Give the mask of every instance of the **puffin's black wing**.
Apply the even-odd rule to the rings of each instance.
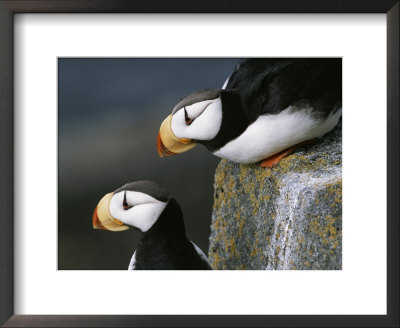
[[[255,121],[261,114],[276,114],[291,106],[300,108],[311,107],[314,115],[321,117],[325,117],[341,106],[342,86],[342,62],[340,58],[285,58],[281,59],[269,58],[262,59],[244,59],[240,61],[230,77],[225,90],[234,92],[238,94],[249,123]]]
[[[204,253],[194,244],[185,238],[185,239],[172,240],[170,239],[160,243],[156,240],[141,240],[136,252],[135,270],[211,270],[211,267]]]

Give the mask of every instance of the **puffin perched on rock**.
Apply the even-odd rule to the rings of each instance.
[[[113,192],[109,193],[102,198],[93,213],[93,228],[114,231],[128,230],[130,226],[139,229],[142,234],[141,239],[131,259],[128,270],[212,270],[207,258],[200,248],[190,241],[186,235],[181,208],[173,196],[155,182],[149,181],[138,181],[126,184]]]
[[[162,157],[182,153],[192,148],[197,144],[202,144],[215,155],[235,162],[247,164],[261,162],[261,166],[274,167],[283,158],[288,155],[298,146],[310,142],[322,136],[334,128],[341,116],[342,98],[342,62],[340,58],[265,58],[263,59],[242,59],[228,78],[221,89],[207,89],[194,92],[179,102],[161,125],[157,140],[158,153]]]

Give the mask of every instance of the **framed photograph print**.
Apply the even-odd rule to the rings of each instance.
[[[18,1],[4,0],[0,2],[0,322],[5,327],[71,326],[124,327],[160,326],[195,327],[301,327],[356,326],[399,327],[398,249],[399,193],[399,5],[398,1],[204,1]]]

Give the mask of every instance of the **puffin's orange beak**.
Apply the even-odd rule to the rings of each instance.
[[[182,153],[193,148],[197,144],[190,139],[184,138],[177,138],[174,134],[171,128],[172,114],[165,119],[161,125],[157,138],[157,147],[158,153],[160,157],[165,157],[177,154]]]
[[[163,143],[161,137],[160,133],[159,131],[157,138],[157,147],[158,153],[161,158],[169,156],[175,155],[177,154],[167,149]]]
[[[97,229],[113,231],[123,231],[129,229],[129,227],[119,220],[112,217],[109,211],[109,206],[112,196],[113,198],[113,193],[108,193],[102,198],[96,207],[92,216],[92,224],[94,229]]]
[[[97,205],[93,213],[92,218],[93,228],[96,229],[107,230],[101,223],[99,219],[97,211],[98,207]]]

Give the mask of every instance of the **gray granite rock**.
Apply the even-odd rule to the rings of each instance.
[[[272,169],[260,167],[256,164],[248,165],[238,164],[222,159],[216,170],[214,186],[214,204],[212,218],[209,253],[209,259],[214,269],[259,269],[278,270],[282,269],[297,270],[339,270],[342,266],[342,149],[341,127],[338,127],[314,144],[297,149],[294,153],[281,161],[278,166]]]

